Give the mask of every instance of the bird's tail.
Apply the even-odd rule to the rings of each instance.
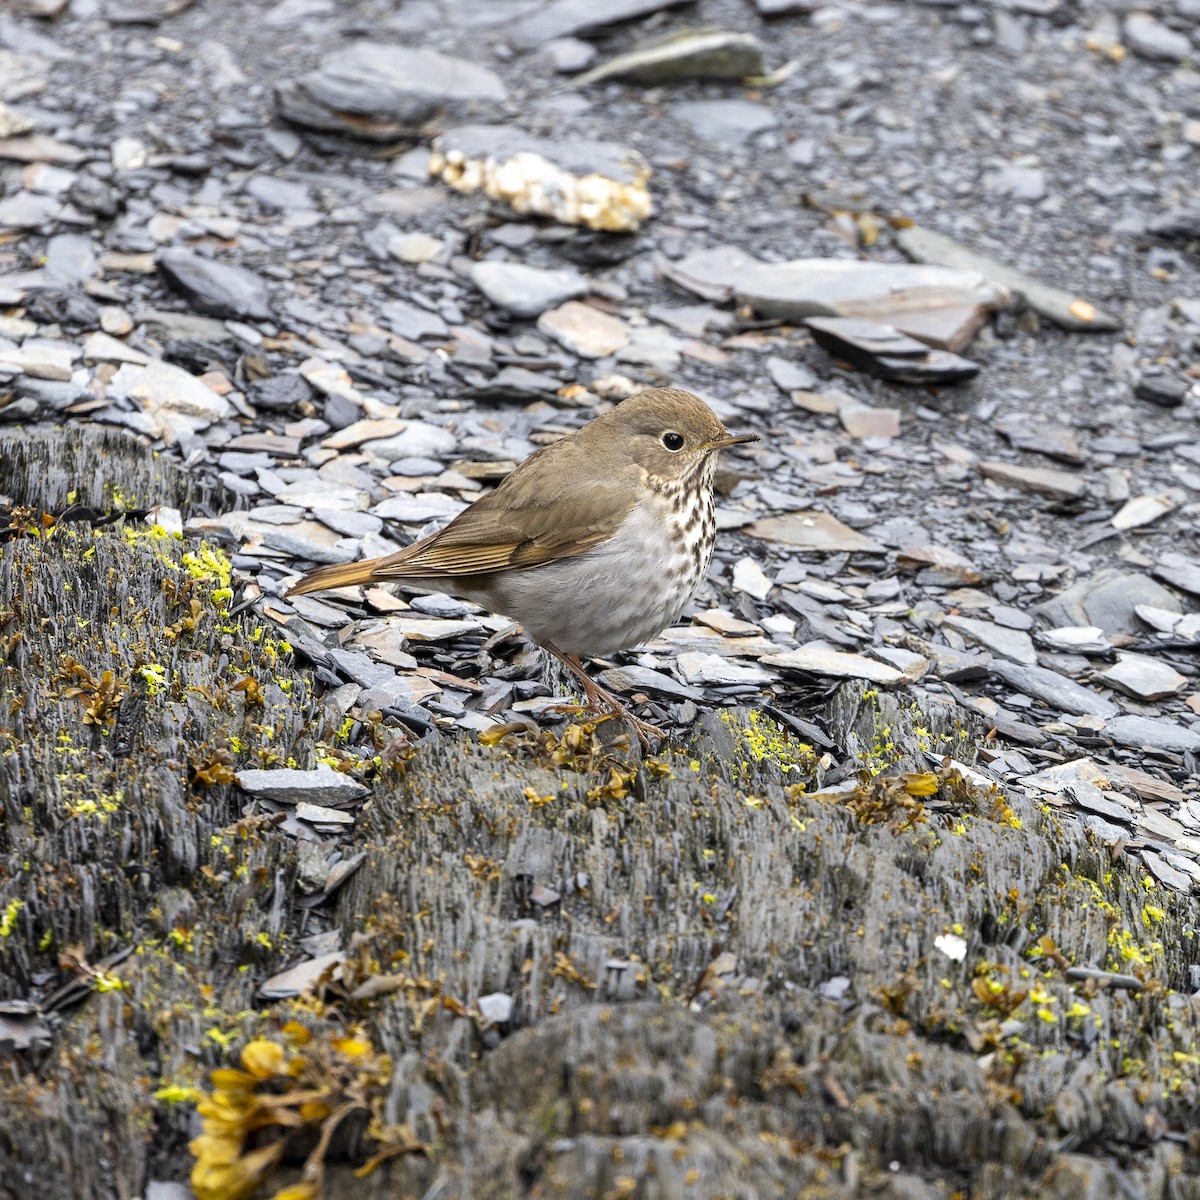
[[[287,595],[298,595],[326,589],[372,584],[385,577],[375,571],[380,561],[376,559],[344,564],[337,564],[319,568],[303,576],[288,589]]]

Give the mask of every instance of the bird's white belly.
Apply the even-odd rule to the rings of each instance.
[[[586,657],[611,654],[653,638],[679,616],[707,569],[711,554],[711,544],[697,554],[683,546],[676,531],[679,520],[647,506],[638,506],[613,538],[583,554],[527,570],[502,572],[490,577],[487,586],[471,593],[463,586],[463,594],[520,622],[534,641],[553,644],[560,652]]]

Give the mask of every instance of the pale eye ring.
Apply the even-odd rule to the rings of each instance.
[[[664,447],[670,451],[676,452],[682,449],[685,443],[684,437],[676,432],[668,431],[662,435],[661,441]]]

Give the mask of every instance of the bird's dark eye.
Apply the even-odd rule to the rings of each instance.
[[[661,441],[664,447],[671,451],[678,451],[683,448],[685,441],[683,436],[675,432],[667,432],[662,435]]]

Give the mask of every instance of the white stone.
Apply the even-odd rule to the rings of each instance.
[[[85,341],[83,347],[84,362],[130,363],[136,365],[147,365],[150,361],[150,356],[124,343],[104,332],[95,331]]]
[[[733,573],[733,589],[747,594],[760,601],[768,595],[773,585],[756,561],[748,557],[743,557],[734,564]]]

